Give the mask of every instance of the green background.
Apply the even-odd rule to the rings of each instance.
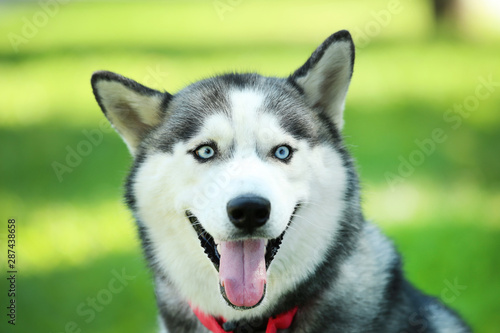
[[[91,72],[103,69],[115,71],[151,87],[173,93],[196,80],[226,71],[257,71],[265,75],[286,76],[299,67],[327,36],[340,29],[350,30],[358,47],[354,75],[347,101],[344,136],[360,170],[366,216],[382,227],[394,240],[403,255],[410,280],[461,313],[477,332],[497,332],[500,306],[500,267],[497,256],[500,251],[500,109],[500,30],[489,16],[472,16],[456,31],[436,30],[429,2],[400,0],[344,1],[224,1],[58,2],[45,0],[39,3],[0,3],[0,171],[1,253],[7,253],[7,218],[17,219],[17,326],[6,325],[6,255],[1,259],[1,332],[156,332],[156,310],[150,275],[142,258],[132,218],[122,202],[122,182],[132,161],[124,144],[105,124],[90,89]],[[57,174],[55,166],[66,165],[65,172]],[[124,273],[128,279],[118,281],[115,275]],[[432,138],[436,130],[440,132],[438,140]],[[452,111],[462,106],[464,114]],[[484,80],[494,83],[485,87]]]

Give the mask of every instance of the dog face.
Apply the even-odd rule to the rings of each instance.
[[[206,312],[236,318],[258,315],[313,272],[320,263],[337,231],[338,221],[343,209],[347,178],[339,132],[342,127],[342,112],[353,65],[353,46],[349,34],[343,31],[333,35],[320,46],[306,63],[287,79],[270,78],[252,74],[228,74],[197,82],[173,95],[158,92],[111,72],[96,72],[91,80],[95,95],[106,116],[127,144],[136,159],[127,183],[127,200],[147,241],[145,245],[155,268],[168,278],[183,298]]]

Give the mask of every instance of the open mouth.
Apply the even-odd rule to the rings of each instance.
[[[219,273],[219,281],[221,294],[229,305],[235,308],[243,310],[253,308],[259,305],[264,298],[266,286],[266,272],[279,249],[286,231],[276,238],[272,239],[249,239],[234,241],[221,241],[216,243],[214,239],[202,226],[197,217],[187,210],[185,213],[197,234],[205,253]],[[291,218],[288,224],[291,224]]]

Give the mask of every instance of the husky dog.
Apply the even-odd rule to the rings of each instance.
[[[144,252],[154,275],[161,331],[177,333],[212,332],[400,332],[471,332],[465,323],[452,311],[435,299],[421,293],[403,277],[400,258],[391,242],[374,226],[366,221],[360,209],[360,198],[357,174],[342,139],[344,104],[354,65],[354,45],[348,31],[339,31],[324,41],[304,64],[287,78],[266,77],[253,73],[220,75],[191,84],[174,95],[154,90],[117,74],[105,71],[96,72],[92,78],[93,92],[104,114],[124,140],[135,159],[126,183],[126,202],[135,216]]]

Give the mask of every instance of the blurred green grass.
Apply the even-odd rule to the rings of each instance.
[[[403,2],[403,10],[366,43],[361,34],[375,21],[373,14],[387,8],[387,1],[280,1],[243,1],[220,17],[210,1],[78,2],[61,5],[56,12],[16,53],[8,39],[11,33],[22,34],[24,22],[42,9],[37,3],[0,3],[0,89],[2,96],[0,115],[0,206],[3,221],[14,216],[18,222],[19,293],[18,324],[15,329],[5,326],[8,332],[63,332],[67,324],[74,321],[83,332],[155,331],[156,311],[150,278],[141,256],[132,220],[121,201],[121,184],[130,163],[128,152],[115,133],[102,132],[103,138],[60,182],[51,163],[65,163],[69,150],[88,140],[83,131],[99,130],[103,118],[92,95],[89,80],[92,72],[101,69],[113,70],[154,88],[175,92],[189,83],[216,73],[238,70],[285,76],[301,65],[318,44],[332,32],[348,28],[362,47],[358,48],[353,80],[347,103],[345,137],[358,165],[364,189],[366,216],[375,220],[393,239],[404,255],[408,275],[419,287],[438,296],[447,296],[448,281],[467,287],[452,299],[444,297],[479,332],[496,332],[500,292],[500,269],[496,255],[500,250],[500,156],[497,149],[500,142],[500,89],[490,94],[456,130],[443,120],[443,113],[475,93],[480,77],[500,80],[500,40],[489,37],[469,39],[434,37],[429,7],[425,2]],[[406,158],[416,149],[415,140],[425,140],[435,128],[442,128],[448,137],[400,184],[392,188],[386,180],[386,172],[397,173],[400,155]],[[89,321],[77,311],[80,304],[105,293],[114,271],[125,270],[136,277]],[[1,238],[4,245],[6,227],[1,228]]]

